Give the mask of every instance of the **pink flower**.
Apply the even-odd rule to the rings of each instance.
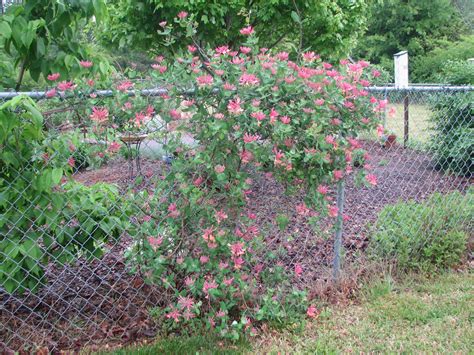
[[[55,90],[54,88],[50,90],[45,93],[45,95],[47,98],[51,98],[55,96],[57,93],[56,88]]]
[[[55,81],[59,79],[60,75],[60,73],[53,73],[49,75],[48,74],[47,79],[50,81]]]
[[[168,216],[171,218],[175,218],[179,217],[180,213],[175,203],[171,203],[168,208],[168,212],[169,212]]]
[[[250,26],[249,26],[242,28],[240,31],[241,34],[244,35],[250,35],[254,33],[254,29]]]
[[[312,51],[311,52],[307,52],[303,53],[303,60],[307,62],[311,62],[320,57],[317,55]]]
[[[172,319],[177,323],[179,322],[179,318],[181,315],[179,311],[175,309],[173,309],[168,313],[166,314],[166,318],[171,319]]]
[[[219,286],[217,284],[214,280],[208,281],[206,280],[204,283],[203,288],[203,292],[206,294],[208,294],[210,289],[215,289]]]
[[[148,236],[148,241],[151,247],[156,251],[162,243],[163,241],[163,237],[154,237],[150,236],[149,238]]]
[[[195,280],[190,277],[186,277],[185,281],[185,285],[188,287],[194,286],[193,285],[195,281]]]
[[[233,277],[231,278],[224,278],[223,281],[224,285],[229,286],[233,283],[234,279]]]
[[[380,71],[379,71],[375,69],[373,70],[372,71],[372,76],[375,77],[380,77],[381,74]]]
[[[310,211],[310,210],[306,205],[305,203],[302,203],[295,206],[296,212],[300,215],[305,216],[309,215]]]
[[[70,157],[67,162],[69,166],[71,166],[73,169],[75,166],[75,159],[72,157]]]
[[[123,92],[128,90],[134,86],[134,84],[130,81],[124,81],[117,86],[117,90],[121,91]]]
[[[103,108],[97,107],[94,106],[92,109],[92,113],[90,116],[91,119],[96,122],[100,124],[106,122],[108,119],[109,112],[108,112],[107,108]]]
[[[328,212],[329,216],[334,218],[337,217],[339,211],[337,206],[331,206],[333,205],[329,206],[328,207]]]
[[[389,111],[388,116],[391,118],[395,117],[396,113],[396,108],[393,106],[392,106]]]
[[[377,135],[380,138],[384,134],[385,130],[384,126],[380,124],[378,124],[376,129]]]
[[[204,179],[203,177],[199,177],[197,178],[193,181],[193,185],[197,187],[198,187],[203,183]]]
[[[253,134],[245,133],[244,136],[244,143],[251,143],[256,141],[260,139],[260,136],[257,134]]]
[[[61,81],[57,86],[60,91],[64,91],[63,92],[74,88],[74,85],[72,81]]]
[[[244,255],[245,251],[244,250],[244,243],[242,242],[236,242],[238,243],[231,244],[230,247],[231,252],[233,256],[239,256]]]
[[[317,315],[317,309],[314,305],[310,305],[308,308],[306,313],[308,317],[313,318],[315,318]]]
[[[188,46],[187,48],[190,53],[194,53],[197,49],[197,47],[193,45],[188,45]]]
[[[230,100],[228,105],[227,107],[230,113],[233,114],[237,115],[242,113],[243,111],[243,110],[240,105],[241,103],[241,101],[239,97],[237,97],[233,100]]]
[[[192,298],[188,297],[179,296],[178,299],[178,306],[180,309],[184,309],[191,310],[194,305],[194,301]]]
[[[89,68],[93,66],[93,62],[89,61],[81,61],[79,62],[80,66],[82,66],[84,68]]]
[[[115,141],[113,142],[109,145],[108,150],[109,152],[114,153],[118,152],[121,146],[118,142]]]
[[[247,54],[251,52],[251,48],[249,47],[242,46],[241,48],[240,46],[240,50],[243,54]]]
[[[377,184],[377,177],[373,174],[368,174],[367,176],[366,174],[366,178],[365,176],[367,182],[373,186],[376,186]]]
[[[261,101],[257,99],[253,99],[252,102],[252,106],[255,107],[259,107],[261,103]]]
[[[378,101],[373,95],[370,99],[370,103],[374,103],[373,104],[378,102]]]
[[[314,101],[315,105],[320,106],[322,106],[324,104],[325,100],[323,99],[317,99]]]
[[[272,123],[276,122],[276,120],[279,115],[279,113],[273,108],[272,108],[269,115],[270,117],[270,123]]]
[[[326,69],[331,69],[332,67],[332,65],[330,63],[324,62],[322,64],[325,70]]]
[[[317,190],[320,194],[325,195],[327,194],[329,190],[328,186],[324,185],[319,185],[317,189]]]
[[[285,82],[289,84],[293,83],[296,79],[293,75],[291,75],[289,76],[284,78]]]
[[[259,84],[260,82],[260,80],[253,74],[244,73],[239,79],[239,81],[240,85],[247,86],[255,86]]]
[[[163,65],[157,64],[152,64],[151,67],[155,70],[159,71],[162,75],[167,69],[167,67]]]
[[[180,112],[175,109],[171,109],[169,112],[170,115],[173,119],[178,120],[182,118],[180,117],[182,117]]]
[[[290,117],[286,116],[282,116],[280,119],[283,124],[289,124],[291,120]]]
[[[257,119],[257,121],[263,121],[266,117],[265,113],[264,113],[260,111],[256,112],[251,113],[251,117]]]
[[[188,13],[184,11],[182,11],[178,13],[177,17],[180,19],[185,19],[188,15]]]
[[[303,271],[303,269],[301,265],[299,264],[295,264],[294,271],[296,275],[297,277],[298,275],[298,277],[302,275]]]
[[[207,75],[200,76],[196,78],[196,80],[198,84],[198,86],[203,86],[212,85],[213,83],[213,78],[211,75],[205,74]]]
[[[230,50],[228,46],[226,45],[222,46],[220,46],[215,48],[216,53],[221,54],[219,55],[224,55],[230,52]]]
[[[221,165],[216,165],[214,169],[217,174],[220,174],[224,172],[225,170],[225,166]]]
[[[339,170],[335,170],[333,173],[334,178],[336,181],[340,180],[343,176],[343,171]]]
[[[224,220],[228,218],[228,215],[222,210],[218,210],[220,211],[216,211],[215,216],[216,219],[218,224],[219,224]]]
[[[161,21],[160,23],[159,21],[159,26],[163,28],[167,25],[167,21]]]
[[[351,146],[351,149],[356,149],[361,148],[361,146],[360,142],[353,138],[349,137],[348,139],[347,137],[347,140]]]
[[[205,264],[209,261],[209,257],[207,256],[203,256],[205,255],[201,256],[199,260],[200,260],[201,264]]]
[[[227,82],[223,85],[224,90],[231,91],[236,89],[236,86]]]
[[[329,135],[325,137],[326,144],[327,143],[333,145],[335,144],[335,138],[333,136]]]
[[[245,262],[243,258],[242,257],[238,257],[233,259],[234,264],[234,268],[237,270],[241,269],[242,266]]]
[[[280,60],[280,61],[284,61],[288,60],[289,54],[290,53],[286,52],[282,51],[284,52],[280,52],[276,54],[276,58]]]

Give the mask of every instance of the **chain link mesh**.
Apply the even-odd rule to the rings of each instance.
[[[33,349],[37,346],[46,346],[51,350],[74,349],[126,342],[155,335],[159,325],[154,322],[149,310],[165,305],[169,291],[147,284],[139,271],[129,267],[124,256],[132,251],[133,242],[125,227],[117,222],[124,213],[120,197],[129,199],[136,210],[152,218],[152,211],[147,211],[146,193],[150,194],[166,175],[173,158],[162,148],[169,135],[168,128],[158,115],[148,123],[142,138],[132,142],[105,132],[101,139],[84,123],[89,105],[87,99],[72,97],[54,105],[37,94],[37,104],[44,117],[44,128],[47,132],[47,143],[55,150],[55,137],[78,132],[79,144],[74,151],[74,179],[80,185],[101,188],[100,182],[117,185],[120,198],[111,201],[71,201],[69,205],[74,207],[60,221],[48,215],[49,205],[38,205],[41,195],[26,201],[22,198],[32,181],[21,170],[35,170],[34,165],[23,165],[9,185],[0,184],[3,213],[14,214],[19,224],[5,224],[0,214],[0,243],[15,237],[26,250],[0,249],[1,263],[15,261],[16,267],[3,272],[24,276],[25,280],[17,279],[18,286],[27,279],[38,286],[36,292],[20,292],[19,287],[10,291],[0,287],[0,349]],[[381,118],[386,129],[379,135],[366,135],[360,138],[369,155],[353,157],[357,165],[370,164],[379,182],[374,188],[357,187],[351,179],[346,182],[344,208],[346,215],[343,230],[342,274],[354,277],[374,253],[388,259],[393,257],[387,245],[398,241],[379,238],[383,233],[401,238],[411,235],[413,228],[428,228],[423,224],[404,224],[400,218],[402,211],[394,207],[404,200],[416,220],[430,221],[430,216],[423,216],[418,203],[430,201],[434,193],[449,194],[451,200],[449,205],[459,209],[459,223],[467,232],[473,228],[472,194],[468,191],[472,183],[474,149],[473,92],[472,87],[453,89],[431,87],[402,90],[391,88],[372,88],[371,94],[378,98],[386,98],[389,103]],[[279,267],[291,270],[298,266],[304,270],[304,276],[294,280],[296,285],[309,289],[313,296],[322,296],[331,279],[334,237],[329,222],[314,226],[309,224],[309,217],[296,212],[304,196],[285,194],[283,186],[267,175],[255,175],[253,193],[255,201],[247,212],[255,215],[259,231],[265,235],[265,250],[257,254],[257,272],[267,268]],[[39,233],[44,247],[51,227],[48,222],[59,224],[64,232],[63,241],[54,248],[43,248],[48,262],[43,275],[32,265],[33,237],[37,238]],[[108,226],[106,233],[116,237],[104,239],[104,255],[99,255],[93,247],[90,254],[81,248],[94,242],[104,224]],[[102,155],[112,141],[120,142],[122,148],[114,156]],[[144,96],[151,104],[156,98],[156,91],[144,91]],[[288,216],[288,223],[282,226],[275,222],[280,214]],[[182,137],[190,147],[196,144],[191,137]],[[53,156],[48,157],[68,160],[71,156]],[[103,95],[103,105],[110,103],[107,95]],[[435,202],[428,204],[428,212],[436,207]],[[39,149],[33,143],[27,148],[33,151]],[[80,258],[72,255],[79,250]],[[412,260],[417,255],[407,255]],[[84,223],[90,219],[96,223]]]

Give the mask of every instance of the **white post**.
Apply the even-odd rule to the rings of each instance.
[[[395,74],[395,88],[400,89],[407,89],[409,86],[408,63],[408,51],[403,51],[395,54],[394,53]],[[404,143],[404,147],[406,147],[408,142],[409,136],[409,95],[408,90],[404,97],[404,137],[403,141]]]
[[[409,83],[408,66],[408,51],[401,51],[401,52],[394,54],[395,76],[395,87],[400,88],[408,88]]]

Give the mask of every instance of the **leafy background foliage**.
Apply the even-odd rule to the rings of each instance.
[[[365,0],[327,0],[315,1],[293,0],[273,0],[269,1],[255,0],[210,1],[150,0],[134,1],[130,0],[112,0],[109,5],[110,19],[101,31],[101,39],[105,45],[112,44],[116,47],[123,48],[133,45],[135,49],[152,50],[157,53],[166,50],[163,46],[164,38],[157,33],[160,28],[159,23],[166,20],[168,24],[173,23],[176,16],[181,10],[193,15],[198,25],[198,34],[197,40],[204,48],[207,44],[211,47],[227,44],[233,45],[243,38],[238,31],[247,25],[253,26],[259,34],[259,42],[262,47],[286,46],[306,49],[310,48],[327,57],[342,58],[353,45],[365,28],[367,4]],[[174,51],[185,47],[184,42],[178,39],[170,49]],[[183,32],[181,39],[187,35]]]

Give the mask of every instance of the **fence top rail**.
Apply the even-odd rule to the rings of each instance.
[[[470,85],[465,86],[412,86],[405,88],[399,88],[392,86],[374,86],[368,87],[368,91],[373,92],[443,92],[474,91],[474,86]],[[34,99],[46,99],[46,91],[30,91],[18,92],[12,91],[10,92],[0,92],[0,100],[8,100],[20,95],[24,95]],[[146,96],[158,96],[168,94],[168,89],[159,87],[150,89],[132,90],[128,91],[129,95],[133,96],[138,94]],[[114,95],[113,90],[98,90],[94,93],[99,97],[109,97]],[[183,92],[183,94],[192,95],[194,91],[192,89]],[[62,98],[69,97],[63,94],[62,93]],[[72,98],[75,95],[71,95]]]
[[[367,89],[372,92],[388,91],[405,92],[439,92],[454,91],[452,92],[461,91],[474,91],[474,86],[472,85],[455,86],[447,85],[446,86],[440,85],[417,85],[415,86],[410,86],[405,88],[401,88],[393,86],[371,86]]]

